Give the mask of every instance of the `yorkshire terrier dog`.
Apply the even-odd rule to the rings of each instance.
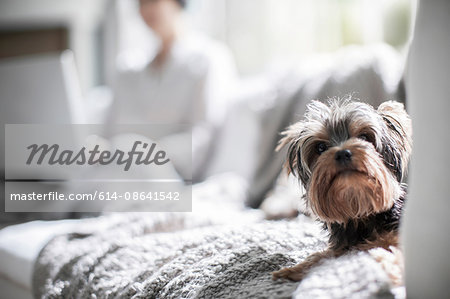
[[[313,215],[321,221],[329,234],[328,249],[312,254],[303,262],[292,267],[273,272],[273,279],[285,278],[299,282],[309,270],[325,258],[338,257],[352,250],[371,250],[375,248],[382,248],[400,256],[398,231],[406,187],[402,182],[406,171],[412,148],[412,130],[411,121],[402,104],[391,101],[381,104],[377,110],[367,104],[349,99],[332,99],[326,104],[319,101],[313,101],[308,105],[304,120],[289,127],[283,134],[277,150],[288,145],[286,169],[298,177],[305,189],[305,196],[306,205]],[[389,273],[390,277],[398,285],[401,273]]]

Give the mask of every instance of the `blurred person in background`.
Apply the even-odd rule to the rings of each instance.
[[[153,123],[176,124],[187,124],[192,126],[193,162],[192,174],[194,181],[198,181],[212,151],[213,135],[223,119],[227,106],[227,94],[233,87],[236,75],[235,64],[230,52],[225,46],[204,36],[188,31],[182,23],[182,15],[187,3],[183,0],[139,0],[139,12],[146,25],[152,30],[159,40],[159,47],[154,56],[141,68],[129,70],[119,70],[114,86],[114,101],[108,122],[118,124],[138,124]]]

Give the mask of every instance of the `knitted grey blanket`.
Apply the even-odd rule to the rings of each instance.
[[[186,214],[124,214],[107,216],[94,220],[90,220],[76,233],[56,237],[42,251],[35,266],[34,279],[34,294],[36,298],[290,298],[363,298],[376,297],[393,298],[387,277],[380,266],[367,253],[353,252],[339,258],[329,260],[318,266],[300,283],[285,280],[271,281],[271,272],[283,266],[295,264],[313,252],[325,248],[324,236],[317,224],[303,216],[293,221],[260,221],[255,223],[211,225],[192,219]],[[236,218],[244,217],[244,213],[235,215]]]
[[[243,202],[246,186],[238,180],[219,177],[214,181],[193,188],[193,213],[118,213],[82,220],[80,226],[72,233],[56,237],[43,248],[36,262],[33,277],[33,290],[35,298],[292,298],[366,298],[381,297],[385,298],[404,297],[401,289],[398,294],[390,287],[388,277],[380,265],[366,252],[352,252],[342,257],[325,261],[316,267],[299,283],[286,280],[271,281],[271,272],[300,262],[310,254],[325,248],[326,236],[318,223],[303,215],[294,220],[272,221],[264,220],[261,211],[244,209]]]

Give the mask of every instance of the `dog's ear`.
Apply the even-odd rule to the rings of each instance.
[[[300,129],[302,128],[298,126],[300,125],[296,123],[296,124],[289,126],[285,131],[281,132],[282,137],[279,141],[277,146],[275,150],[277,152],[281,151],[286,145],[291,144],[294,139],[298,136],[298,132],[300,132],[295,130]]]
[[[289,126],[286,130],[281,133],[282,137],[279,142],[275,150],[278,152],[282,150],[284,147],[288,146],[287,155],[287,159],[285,164],[288,174],[292,173],[296,176],[298,167],[297,162],[297,155],[296,151],[298,143],[298,137],[299,133],[302,128],[301,123],[296,123],[296,124]]]
[[[398,162],[399,164],[400,181],[407,168],[407,166],[412,150],[412,123],[410,118],[405,109],[403,104],[395,101],[388,101],[381,104],[378,108],[378,112],[382,117],[388,128],[388,133],[392,141],[395,142],[395,147],[400,150],[397,159],[402,159],[399,161],[389,161],[392,162]]]
[[[392,101],[388,101],[381,104],[378,109],[378,113],[382,116],[384,120],[388,125],[389,128],[393,130],[399,135],[405,139],[410,146],[412,143],[412,123],[410,118],[405,109],[403,104],[398,102]]]
[[[300,149],[301,137],[300,139],[301,134],[304,129],[304,122],[299,122],[290,126],[283,132],[280,134],[283,136],[280,140],[276,149],[276,151],[279,151],[288,145],[287,153],[287,157],[285,167],[288,173],[298,177],[302,182],[304,186],[305,186],[309,178],[307,173],[303,168],[301,161],[301,147]]]

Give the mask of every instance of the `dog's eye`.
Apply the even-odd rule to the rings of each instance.
[[[328,145],[324,142],[321,142],[317,144],[316,148],[317,152],[319,155],[326,151],[328,149]]]
[[[361,134],[357,137],[360,139],[365,141],[369,141],[369,136],[366,134]]]

